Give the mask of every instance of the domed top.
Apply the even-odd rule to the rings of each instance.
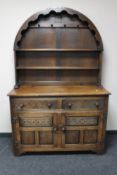
[[[101,37],[97,29],[93,23],[84,15],[79,12],[69,8],[55,8],[53,9],[47,9],[43,11],[41,11],[33,15],[29,18],[27,19],[18,32],[18,33],[15,40],[14,46],[14,50],[22,49],[39,48],[64,48],[64,46],[69,49],[77,48],[78,49],[89,49],[101,51],[103,50],[103,46]],[[58,29],[62,29],[61,31]]]

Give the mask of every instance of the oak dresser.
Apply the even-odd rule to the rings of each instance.
[[[35,14],[32,16],[23,24],[18,33],[15,40],[14,49],[15,57],[16,83],[13,90],[8,94],[10,98],[11,116],[14,154],[17,156],[27,152],[68,151],[92,151],[98,153],[103,153],[105,145],[105,131],[107,118],[108,100],[109,92],[102,87],[101,82],[101,71],[102,59],[101,54],[103,50],[103,44],[99,32],[91,21],[85,16],[79,12],[68,8],[57,8],[55,9],[48,9]]]

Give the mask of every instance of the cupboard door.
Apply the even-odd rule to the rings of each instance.
[[[24,147],[28,146],[32,147],[32,152],[34,147],[35,147],[39,149],[47,149],[47,147],[52,148],[56,146],[57,146],[56,140],[56,132],[57,118],[56,114],[52,113],[20,113],[18,114],[17,115],[17,124],[15,124],[15,127],[17,127],[16,131],[17,131],[16,135],[18,138],[18,139],[20,146]]]
[[[104,121],[103,118],[104,118],[103,113],[99,112],[95,112],[93,111],[91,112],[78,112],[68,113],[62,114],[62,123],[63,127],[62,138],[62,146],[65,147],[74,149],[75,148],[77,149],[83,146],[85,147],[89,144],[91,145],[95,145],[99,143],[103,140],[102,136],[103,122]]]

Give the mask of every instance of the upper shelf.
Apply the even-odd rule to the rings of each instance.
[[[69,49],[65,48],[61,49],[55,48],[50,49],[52,48],[41,48],[43,49],[39,48],[34,48],[36,49],[16,49],[16,51],[21,51],[26,52],[30,51],[28,52],[34,52],[32,51],[37,52],[50,51],[50,52],[53,51],[59,51],[62,52],[60,51],[65,52],[100,52],[100,50],[88,49],[71,49],[67,48]]]
[[[35,70],[49,70],[47,69],[54,70],[97,70],[100,68],[95,66],[96,67],[51,67],[53,66],[49,67],[45,67],[33,66],[19,66],[15,68],[18,70],[22,70],[26,69]]]
[[[72,9],[66,8],[58,8],[54,9],[48,9],[35,14],[28,19],[22,26],[19,31],[16,37],[14,45],[14,49],[15,51],[18,49],[34,48],[29,50],[33,52],[35,48],[44,48],[55,47],[56,49],[56,44],[60,46],[65,48],[79,48],[78,50],[76,49],[59,49],[55,50],[56,51],[78,51],[84,49],[85,52],[85,48],[93,49],[101,51],[103,50],[103,46],[101,37],[97,29],[93,23],[84,15]],[[50,51],[54,51],[54,50],[54,49],[50,49]],[[43,28],[45,26],[50,28]],[[40,49],[41,52],[44,49]],[[36,50],[39,51],[39,49]],[[53,27],[58,27],[56,28]]]
[[[58,9],[52,9],[38,13],[29,18],[22,26],[19,31],[16,37],[14,45],[15,56],[16,80],[16,84],[41,84],[45,83],[46,85],[59,84],[71,85],[78,84],[100,84],[101,57],[100,56],[101,51],[103,51],[103,46],[101,38],[99,33],[97,29],[91,21],[87,17],[80,13],[71,9],[65,8],[60,8]]]

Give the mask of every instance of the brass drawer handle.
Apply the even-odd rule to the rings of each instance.
[[[52,107],[52,103],[49,103],[48,106],[49,109],[53,108]]]
[[[73,108],[72,107],[72,104],[70,102],[68,105],[69,109]]]

